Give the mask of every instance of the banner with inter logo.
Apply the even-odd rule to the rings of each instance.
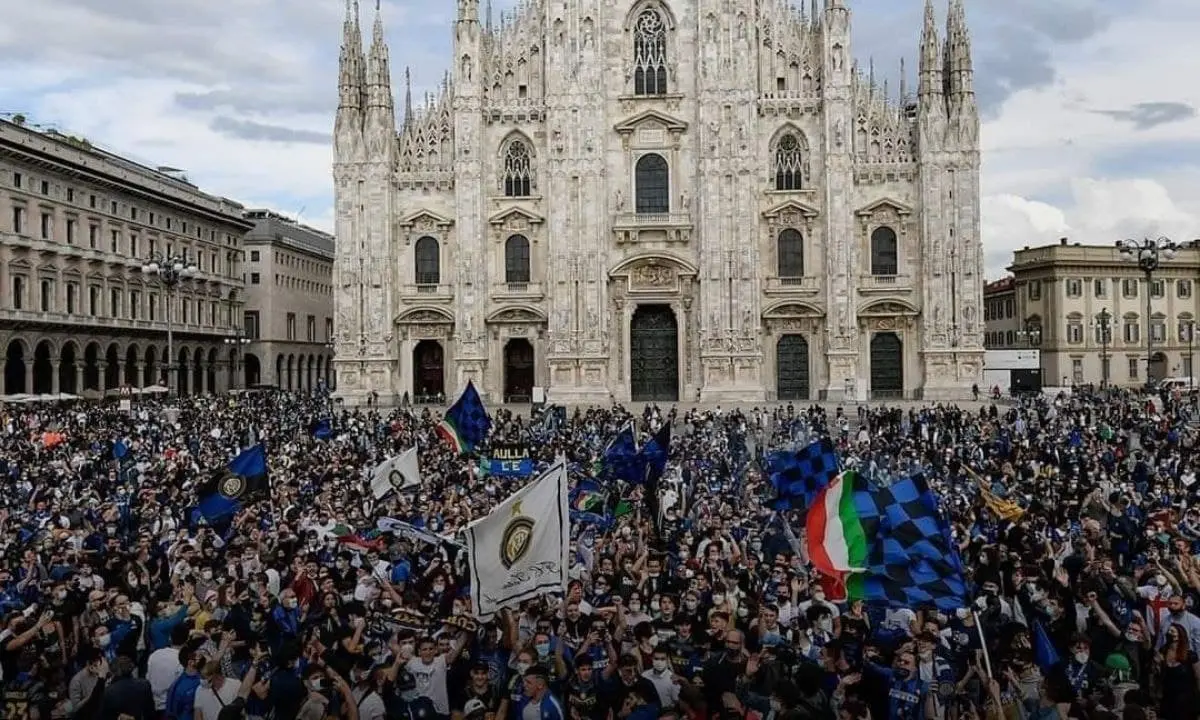
[[[499,505],[489,515],[467,526],[466,533],[471,594],[476,617],[486,622],[504,607],[515,607],[525,600],[545,594],[565,590],[567,579],[569,536],[568,479],[565,460],[560,459],[543,474]]]

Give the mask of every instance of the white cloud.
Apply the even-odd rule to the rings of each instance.
[[[1200,118],[1194,116],[1140,131],[1131,123],[1103,113],[1128,109],[1140,103],[1174,102],[1200,109],[1200,85],[1173,81],[1200,75],[1200,56],[1190,50],[1192,29],[1200,18],[1196,5],[1175,0],[1148,0],[1135,14],[1115,19],[1106,31],[1079,45],[1056,53],[1059,81],[1052,87],[1018,92],[1008,99],[998,117],[983,127],[984,169],[981,207],[988,278],[1001,277],[1014,249],[1052,243],[1063,237],[1087,244],[1110,244],[1122,238],[1164,234],[1180,241],[1200,237],[1200,157],[1186,151],[1200,146]],[[1173,158],[1168,150],[1177,146],[1181,151]],[[1163,156],[1172,164],[1163,167]]]
[[[293,136],[330,132],[336,92],[336,57],[344,0],[313,0],[295,5],[276,0],[120,0],[57,0],[13,5],[0,31],[0,61],[6,64],[6,81],[0,89],[0,111],[21,112],[144,162],[184,168],[205,190],[293,214],[303,208],[307,223],[328,229],[331,224],[330,148],[326,144],[253,141],[231,137],[230,127],[289,129]],[[1171,167],[1124,167],[1108,158],[1137,158],[1139,149],[1189,143],[1200,149],[1200,117],[1141,130],[1102,111],[1124,111],[1139,103],[1177,102],[1200,108],[1200,85],[1174,80],[1200,76],[1200,55],[1191,50],[1191,31],[1200,21],[1200,4],[1185,0],[1148,0],[1099,8],[1086,0],[1049,4],[1030,1],[997,4],[976,0],[969,10],[981,64],[992,70],[989,79],[1006,84],[1053,83],[1012,94],[984,128],[983,229],[989,276],[1001,274],[1015,248],[1052,242],[1065,235],[1074,241],[1108,243],[1122,236],[1165,232],[1182,237],[1200,236],[1200,156],[1182,156]],[[414,66],[415,97],[440,80],[449,43],[454,2],[384,1],[396,81],[406,63]],[[920,9],[887,0],[854,0],[856,38],[878,40],[890,52],[914,52]],[[361,0],[368,26],[373,2]],[[496,8],[510,8],[516,0],[495,0]],[[855,46],[862,57],[877,48]],[[1013,50],[1013,37],[1023,38],[1020,50]]]

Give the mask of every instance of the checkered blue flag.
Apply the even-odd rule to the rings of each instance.
[[[794,452],[772,452],[767,459],[767,467],[771,483],[778,495],[771,505],[776,511],[785,512],[791,510],[806,511],[816,497],[840,472],[839,458],[831,441],[827,438],[818,440]]]
[[[863,479],[855,489],[855,506],[864,534],[871,541],[866,572],[853,574],[846,580],[850,596],[863,599],[872,604],[909,608],[934,606],[945,612],[968,606],[968,591],[961,560],[947,524],[940,512],[937,498],[928,486],[923,475],[916,475],[887,486],[868,485]]]

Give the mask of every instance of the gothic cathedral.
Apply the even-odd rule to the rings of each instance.
[[[962,399],[983,377],[979,122],[963,0],[951,0],[943,39],[930,0],[919,43],[918,91],[893,91],[854,64],[846,0],[797,9],[790,0],[525,0],[496,24],[476,0],[457,0],[452,64],[439,92],[413,104],[410,82],[398,128],[388,50],[377,6],[369,50],[364,51],[357,0],[347,0],[335,133],[336,259],[336,365],[339,392],[347,403],[450,400],[472,379],[489,403],[526,402],[544,391],[547,401],[572,404],[623,401],[750,403],[779,400]]]

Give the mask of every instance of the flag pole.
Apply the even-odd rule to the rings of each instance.
[[[981,644],[985,665],[985,669],[989,678],[994,678],[987,643],[982,624],[978,614],[974,608],[971,611]]]

